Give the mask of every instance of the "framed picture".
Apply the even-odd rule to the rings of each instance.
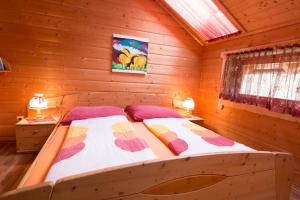
[[[0,58],[0,71],[4,71],[5,70],[5,66],[3,61],[1,57]]]
[[[8,62],[4,58],[0,57],[0,72],[8,72],[12,69],[11,68]]]
[[[112,71],[115,72],[135,73],[142,74],[146,74],[147,72],[148,56],[148,46],[149,40],[144,38],[140,38],[122,35],[118,34],[114,34],[113,36],[112,59]]]

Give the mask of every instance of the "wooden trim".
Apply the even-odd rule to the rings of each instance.
[[[222,61],[221,69],[220,78],[220,82],[218,90],[218,95],[220,95],[221,90],[223,81],[223,77],[226,63],[226,59],[227,59],[225,54],[222,53],[221,55]],[[225,107],[221,104],[220,100],[220,98],[217,105],[217,110],[221,110]]]
[[[276,200],[288,200],[290,196],[291,192],[292,181],[293,163],[293,157],[289,156],[287,157],[283,154],[277,154],[275,157],[275,169],[281,169],[275,171],[276,192]]]
[[[246,32],[237,36],[233,37],[229,37],[225,39],[227,40],[219,40],[213,41],[205,45],[206,46],[214,45],[216,44],[228,42],[234,40],[243,38],[248,37],[253,35],[262,34],[266,32],[267,32],[279,29],[286,27],[297,25],[300,25],[300,22],[295,22],[297,23],[292,23],[282,24],[277,26],[261,29],[259,29],[255,31],[250,32]],[[294,41],[296,39],[294,39],[290,41]],[[278,42],[273,43],[275,44]]]
[[[249,32],[246,29],[239,21],[230,11],[225,5],[222,1],[218,0],[212,0],[214,4],[218,7],[229,20],[229,21],[234,24],[233,25],[243,33],[244,32]]]
[[[271,48],[277,46],[283,46],[291,44],[295,44],[300,42],[300,39],[294,39],[292,40],[288,40],[281,42],[267,43],[269,44],[264,45],[260,45],[252,47],[237,49],[236,50],[224,51],[221,53],[221,57],[222,59],[226,59],[226,55],[229,54],[242,52],[256,50],[267,48]]]
[[[40,184],[24,188],[17,189],[6,193],[1,196],[0,194],[0,200],[49,200],[51,197],[51,195],[53,187],[53,183],[47,182]]]
[[[265,108],[253,105],[246,104],[234,102],[227,100],[219,99],[219,101],[217,109],[220,110],[227,108],[225,107],[230,107],[236,109],[238,109],[254,113],[267,116],[281,119],[289,121],[294,122],[300,123],[300,118],[294,117],[288,114],[279,113],[272,111],[269,110]]]
[[[173,180],[167,181],[149,188],[144,191],[142,191],[142,194],[155,195],[160,195],[162,196],[167,195],[171,195],[175,193],[178,194],[183,194],[188,192],[192,192],[208,187],[212,186],[222,181],[227,178],[226,176],[218,175],[196,175],[192,176],[189,176]]]
[[[136,104],[155,104],[168,106],[172,107],[172,98],[166,95],[156,95],[139,93],[129,92],[85,92],[81,93],[76,93],[68,95],[64,95],[61,103],[60,108],[63,114],[68,110],[76,106],[84,106],[107,105],[111,105],[118,106],[123,108],[127,105]],[[119,96],[126,96],[129,98],[124,101],[119,101]],[[113,93],[114,95],[113,97],[109,94]]]

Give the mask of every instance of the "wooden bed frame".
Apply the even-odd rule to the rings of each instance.
[[[291,155],[287,153],[267,152],[235,152],[207,154],[202,154],[190,156],[180,156],[168,159],[149,161],[94,171],[73,176],[61,179],[55,183],[51,182],[47,182],[27,187],[23,187],[31,172],[37,166],[43,155],[44,157],[48,146],[52,141],[56,133],[55,129],[44,146],[16,190],[6,193],[0,197],[0,200],[80,200],[84,199],[91,200],[121,200],[177,200],[200,199],[219,200],[223,199],[254,200],[289,200],[292,173],[293,169],[293,159]],[[98,102],[101,95],[97,93],[69,95],[62,98],[55,98],[54,101],[59,103],[62,109],[67,110],[74,105],[100,105],[104,103]],[[77,103],[84,98],[83,103]],[[125,104],[130,104],[130,102],[125,102]]]

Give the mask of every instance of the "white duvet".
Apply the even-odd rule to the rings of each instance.
[[[177,155],[185,155],[205,153],[225,152],[236,151],[254,151],[254,150],[244,145],[221,136],[212,131],[201,126],[195,124],[186,119],[180,118],[157,118],[153,119],[148,119],[143,121],[146,126],[162,141],[168,146],[170,150],[174,152]]]
[[[136,134],[134,128],[130,123],[125,116],[111,116],[109,117],[105,117],[74,121],[73,121],[70,127],[62,147],[49,171],[45,181],[55,181],[61,178],[85,172],[126,164],[158,158],[156,156],[148,146],[147,143]]]

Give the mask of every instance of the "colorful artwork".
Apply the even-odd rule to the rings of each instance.
[[[116,34],[114,34],[113,37],[113,44],[112,67],[112,71],[115,72],[137,73],[142,74],[146,74],[147,72],[148,56],[148,44],[149,40],[147,39],[133,37]]]
[[[234,144],[234,142],[233,141],[226,138],[215,133],[214,132],[204,128],[195,124],[190,123],[188,124],[183,124],[183,128],[184,127],[190,130],[194,133],[200,136],[206,142],[216,146],[233,146]]]

